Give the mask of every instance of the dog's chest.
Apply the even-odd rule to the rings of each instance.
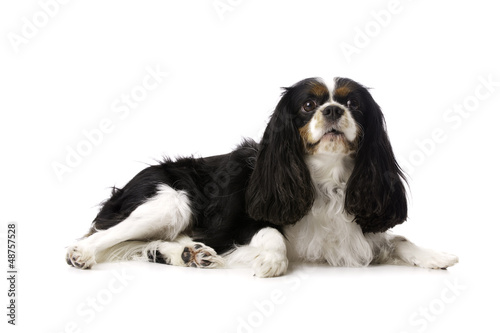
[[[285,231],[288,241],[288,254],[290,259],[315,262],[326,262],[335,266],[363,266],[368,264],[372,257],[372,251],[359,226],[353,221],[353,217],[344,213],[344,188],[340,186],[331,186],[317,191],[317,196],[312,208],[307,215],[294,225],[287,227]]]

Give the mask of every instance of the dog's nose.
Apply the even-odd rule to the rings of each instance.
[[[341,107],[333,105],[329,105],[331,106],[326,107],[322,112],[325,117],[332,120],[335,120],[339,118],[343,115],[344,111]]]

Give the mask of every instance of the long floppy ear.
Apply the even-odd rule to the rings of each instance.
[[[359,224],[364,232],[383,232],[405,221],[407,217],[407,203],[405,187],[403,182],[406,181],[402,171],[395,158],[386,130],[385,121],[381,109],[373,99],[367,90],[362,89],[362,116],[360,120],[363,133],[355,160],[355,165],[351,176],[347,184],[345,203],[345,210],[355,217],[355,221]]]
[[[300,137],[297,125],[294,120],[296,110],[292,110],[291,89],[286,89],[271,118],[264,133],[255,162],[255,166],[250,178],[246,193],[247,212],[252,219],[271,222],[278,225],[293,224],[302,218],[310,209],[314,200],[314,188],[309,171],[304,160],[304,147]]]

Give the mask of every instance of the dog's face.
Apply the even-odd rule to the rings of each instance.
[[[296,112],[296,120],[306,153],[311,155],[318,154],[353,154],[357,151],[361,130],[355,118],[357,113],[359,118],[361,111],[359,98],[356,94],[357,87],[353,81],[342,81],[336,80],[334,89],[330,88],[322,81],[318,79],[307,79],[296,85],[293,89],[293,96]]]

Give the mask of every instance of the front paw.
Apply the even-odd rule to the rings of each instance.
[[[89,269],[96,263],[95,256],[94,252],[89,250],[81,246],[75,245],[69,247],[66,256],[66,262],[71,266],[82,269]]]
[[[275,277],[283,275],[286,271],[288,266],[288,259],[280,253],[278,253],[275,251],[263,251],[257,255],[253,262],[253,269],[255,276],[264,278],[271,277]]]
[[[443,252],[439,252],[428,250],[413,258],[412,259],[413,264],[418,267],[434,269],[445,269],[454,265],[459,262],[458,257],[452,254],[445,253]]]

